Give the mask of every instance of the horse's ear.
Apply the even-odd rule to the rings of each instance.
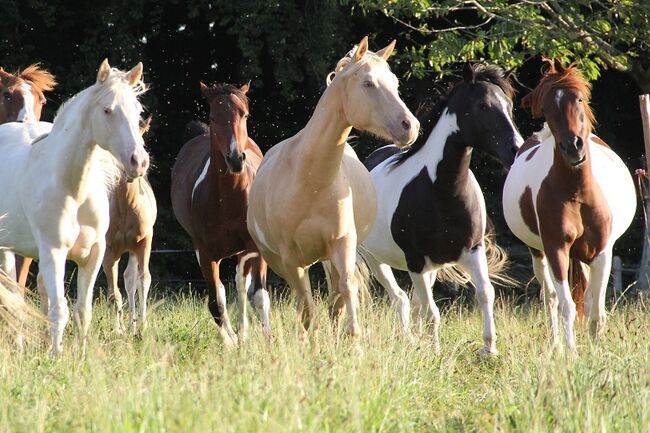
[[[357,61],[361,59],[366,53],[368,49],[368,38],[366,35],[360,42],[357,47],[353,55],[352,56],[352,60],[356,62]]]
[[[5,84],[3,82],[8,79],[11,75],[11,74],[6,72],[1,66],[0,68],[0,85],[1,85]]]
[[[209,100],[210,98],[210,91],[209,93],[210,88],[202,81],[200,81],[200,88],[201,92],[205,98]]]
[[[242,85],[239,89],[242,93],[247,94],[247,93],[250,89],[250,83],[251,85],[250,79],[248,82]]]
[[[474,82],[475,78],[475,75],[474,70],[470,62],[468,61],[464,63],[463,72],[463,78],[465,82],[470,83]]]
[[[104,82],[108,77],[110,73],[111,69],[107,59],[104,59],[99,68],[97,76],[97,83],[99,84]]]
[[[127,80],[130,86],[135,86],[141,79],[143,71],[143,66],[142,62],[138,62],[127,74]]]
[[[139,121],[139,126],[141,135],[145,136],[144,135],[150,128],[153,115],[148,115],[150,116],[146,119],[142,119],[142,117]]]
[[[393,52],[396,44],[396,40],[393,40],[389,45],[382,49],[376,52],[376,54],[385,60],[387,60]]]
[[[560,59],[556,58],[554,60],[554,66],[557,71],[561,72],[565,69]]]

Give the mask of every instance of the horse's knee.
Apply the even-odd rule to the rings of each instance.
[[[48,319],[52,328],[60,330],[64,328],[69,320],[70,315],[69,308],[65,299],[63,299],[58,301],[60,302],[50,304],[48,314]]]

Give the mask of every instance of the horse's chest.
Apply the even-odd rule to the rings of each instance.
[[[427,259],[436,264],[443,264],[457,261],[464,249],[471,248],[481,242],[484,211],[475,191],[470,187],[459,189],[457,193],[451,193],[436,182],[432,181],[425,167],[403,190],[391,221],[391,232],[394,240],[404,253],[410,271],[421,272]]]

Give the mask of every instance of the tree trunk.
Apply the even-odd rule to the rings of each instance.
[[[637,286],[639,291],[646,294],[650,293],[650,230],[646,216],[650,214],[650,201],[648,201],[644,190],[648,190],[648,182],[645,176],[641,181],[642,190],[643,204],[646,218],[644,230],[643,249],[642,257],[637,277]],[[639,96],[640,107],[643,126],[643,130],[645,146],[646,164],[646,172],[650,171],[647,166],[650,153],[650,95],[645,94]]]

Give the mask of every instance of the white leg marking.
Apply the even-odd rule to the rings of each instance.
[[[494,320],[493,308],[495,295],[493,286],[489,279],[487,260],[484,246],[480,245],[474,249],[462,252],[459,263],[470,275],[475,286],[477,298],[482,310],[484,323],[483,332],[484,346],[480,353],[486,355],[495,355],[498,353],[496,347],[496,330]]]
[[[439,310],[433,298],[431,289],[433,281],[435,281],[436,271],[421,273],[408,272],[414,285],[414,292],[413,296],[419,301],[419,316],[425,319],[430,328],[431,337],[432,337],[435,351],[439,353],[440,349],[439,330],[441,320]]]
[[[612,261],[612,251],[609,249],[604,251],[593,260],[590,266],[589,282],[587,292],[590,296],[585,298],[585,307],[590,300],[589,314],[588,316],[590,324],[590,333],[593,338],[597,337],[604,329],[606,321],[605,299],[606,289],[611,269]]]
[[[545,302],[547,305],[549,310],[551,334],[551,342],[554,348],[559,344],[558,317],[558,299],[554,284],[549,272],[546,258],[541,258],[531,255],[532,257],[533,268],[535,276],[545,294]]]
[[[566,345],[571,351],[575,350],[574,324],[576,315],[576,307],[571,295],[571,291],[567,280],[562,281],[558,281],[554,278],[552,278],[559,300],[559,306],[565,322],[565,327]]]

